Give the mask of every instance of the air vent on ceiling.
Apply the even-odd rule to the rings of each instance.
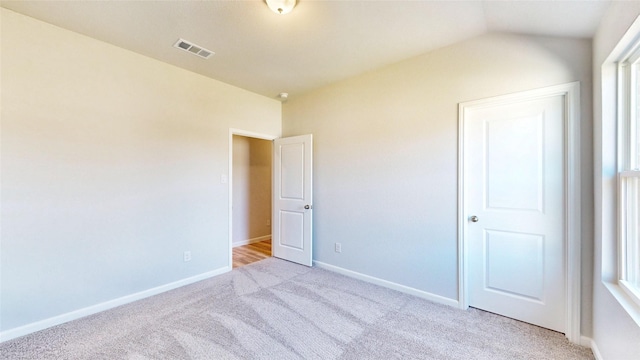
[[[194,44],[180,38],[173,46],[177,48],[186,51],[203,58],[207,59],[216,53],[206,49],[200,46]]]

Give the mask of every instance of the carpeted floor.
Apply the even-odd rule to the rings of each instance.
[[[594,359],[591,350],[568,343],[562,334],[475,309],[464,311],[424,300],[316,268],[310,268],[272,258],[231,271],[226,274],[127,305],[0,344],[0,359],[279,359],[556,359]]]

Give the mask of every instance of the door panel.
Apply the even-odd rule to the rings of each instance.
[[[304,143],[295,143],[291,144],[281,144],[279,149],[280,153],[280,163],[285,165],[280,168],[281,188],[281,196],[283,199],[304,200]]]
[[[273,221],[272,248],[273,256],[308,266],[312,266],[312,134],[274,140],[273,183]]]
[[[465,144],[464,165],[465,179],[464,188],[467,223],[465,229],[468,247],[468,275],[469,305],[558,331],[565,332],[566,306],[565,232],[564,215],[565,208],[564,139],[565,109],[564,96],[558,95],[468,109],[464,119]],[[477,223],[471,220],[472,215],[477,217]]]
[[[487,276],[485,280],[487,289],[510,295],[519,296],[541,301],[543,296],[544,252],[544,237],[536,234],[526,234],[502,231],[485,230],[484,242],[485,252],[485,272]]]
[[[292,248],[296,250],[304,250],[304,214],[299,212],[285,211],[280,211],[280,240],[279,242],[280,246]]]
[[[541,113],[525,118],[511,119],[506,118],[486,121],[486,135],[485,146],[486,158],[485,182],[487,186],[486,208],[519,210],[531,210],[540,211],[542,203],[543,147],[542,133],[544,118]]]

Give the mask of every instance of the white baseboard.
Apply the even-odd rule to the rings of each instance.
[[[438,303],[455,307],[459,307],[459,302],[455,300],[403,285],[389,281],[353,271],[318,261],[313,261],[313,264],[319,268],[325,269],[331,271],[350,277],[377,285],[404,293],[408,294]]]
[[[232,243],[232,247],[235,247],[242,246],[262,241],[271,239],[271,234],[263,236],[257,237],[250,239],[245,240],[235,241]]]
[[[596,360],[603,360],[603,358],[594,340],[588,337],[584,336],[582,336],[580,345],[587,347],[589,347],[592,351]]]
[[[0,343],[26,335],[74,320],[91,315],[129,303],[149,297],[171,290],[225,273],[233,270],[228,266],[191,277],[167,284],[118,298],[60,315],[32,323],[15,328],[0,332]]]

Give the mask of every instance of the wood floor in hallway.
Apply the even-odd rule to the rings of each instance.
[[[268,258],[272,256],[271,249],[271,239],[254,243],[233,248],[233,268],[245,265]]]

